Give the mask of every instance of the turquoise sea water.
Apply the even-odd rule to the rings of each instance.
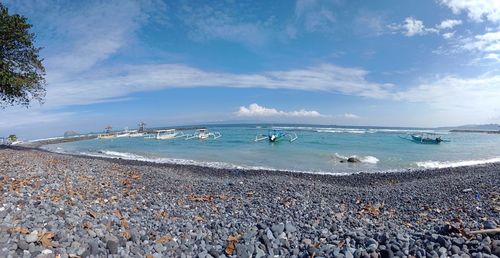
[[[223,136],[216,140],[186,140],[182,138],[171,140],[160,140],[128,137],[108,139],[97,139],[50,145],[44,147],[52,151],[118,158],[144,160],[165,163],[178,163],[230,168],[258,168],[339,174],[358,172],[375,172],[401,170],[411,168],[427,168],[444,167],[479,164],[491,162],[500,162],[500,134],[466,133],[453,133],[446,131],[417,129],[321,126],[292,126],[236,125],[205,126],[211,131],[219,131]],[[254,141],[256,134],[267,134],[268,128],[280,128],[298,134],[298,139],[292,143],[286,141],[277,143],[259,142]],[[421,131],[440,133],[442,138],[450,141],[438,145],[418,144],[398,137]],[[361,159],[363,163],[349,164],[340,162],[341,158],[354,155]],[[194,131],[185,131],[186,134]]]

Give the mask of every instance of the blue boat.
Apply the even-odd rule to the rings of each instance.
[[[410,135],[410,138],[400,137],[400,138],[412,141],[416,143],[425,144],[439,144],[442,142],[450,142],[447,140],[445,140],[441,138],[441,136],[435,134],[427,133],[423,133],[419,134],[414,134]]]
[[[266,139],[271,143],[279,142],[285,140],[289,140],[287,141],[291,142],[295,141],[298,137],[296,133],[286,132],[282,130],[278,129],[272,129],[268,131],[268,134],[257,135],[254,142],[258,142]]]

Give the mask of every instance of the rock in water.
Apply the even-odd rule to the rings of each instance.
[[[356,157],[355,157],[349,157],[347,160],[347,162],[352,163],[358,163],[362,161],[358,158]]]

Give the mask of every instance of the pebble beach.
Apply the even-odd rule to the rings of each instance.
[[[0,149],[0,257],[257,257],[500,257],[500,164],[428,170],[412,170],[390,173],[363,173],[344,176],[321,175],[276,171],[221,169],[183,165],[160,164],[136,161],[57,154],[33,148],[5,147]]]

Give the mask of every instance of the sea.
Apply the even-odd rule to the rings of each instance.
[[[159,140],[143,137],[124,137],[108,139],[95,139],[47,145],[42,148],[55,152],[165,163],[183,164],[232,169],[258,169],[330,174],[374,173],[464,166],[500,162],[500,134],[450,132],[446,130],[411,128],[356,127],[309,125],[273,125],[245,124],[243,125],[210,125],[198,126],[207,128],[209,132],[219,132],[222,136],[217,139],[210,138],[206,140],[178,138],[171,140]],[[288,133],[297,135],[297,140],[290,142],[285,140],[277,143],[266,141],[255,142],[256,136],[267,135],[271,129],[278,129]],[[408,140],[409,134],[417,134],[422,132],[435,134],[446,141],[439,144],[420,144]],[[354,163],[342,162],[349,157],[355,157],[362,162]],[[184,134],[192,134],[195,130],[185,130]]]

